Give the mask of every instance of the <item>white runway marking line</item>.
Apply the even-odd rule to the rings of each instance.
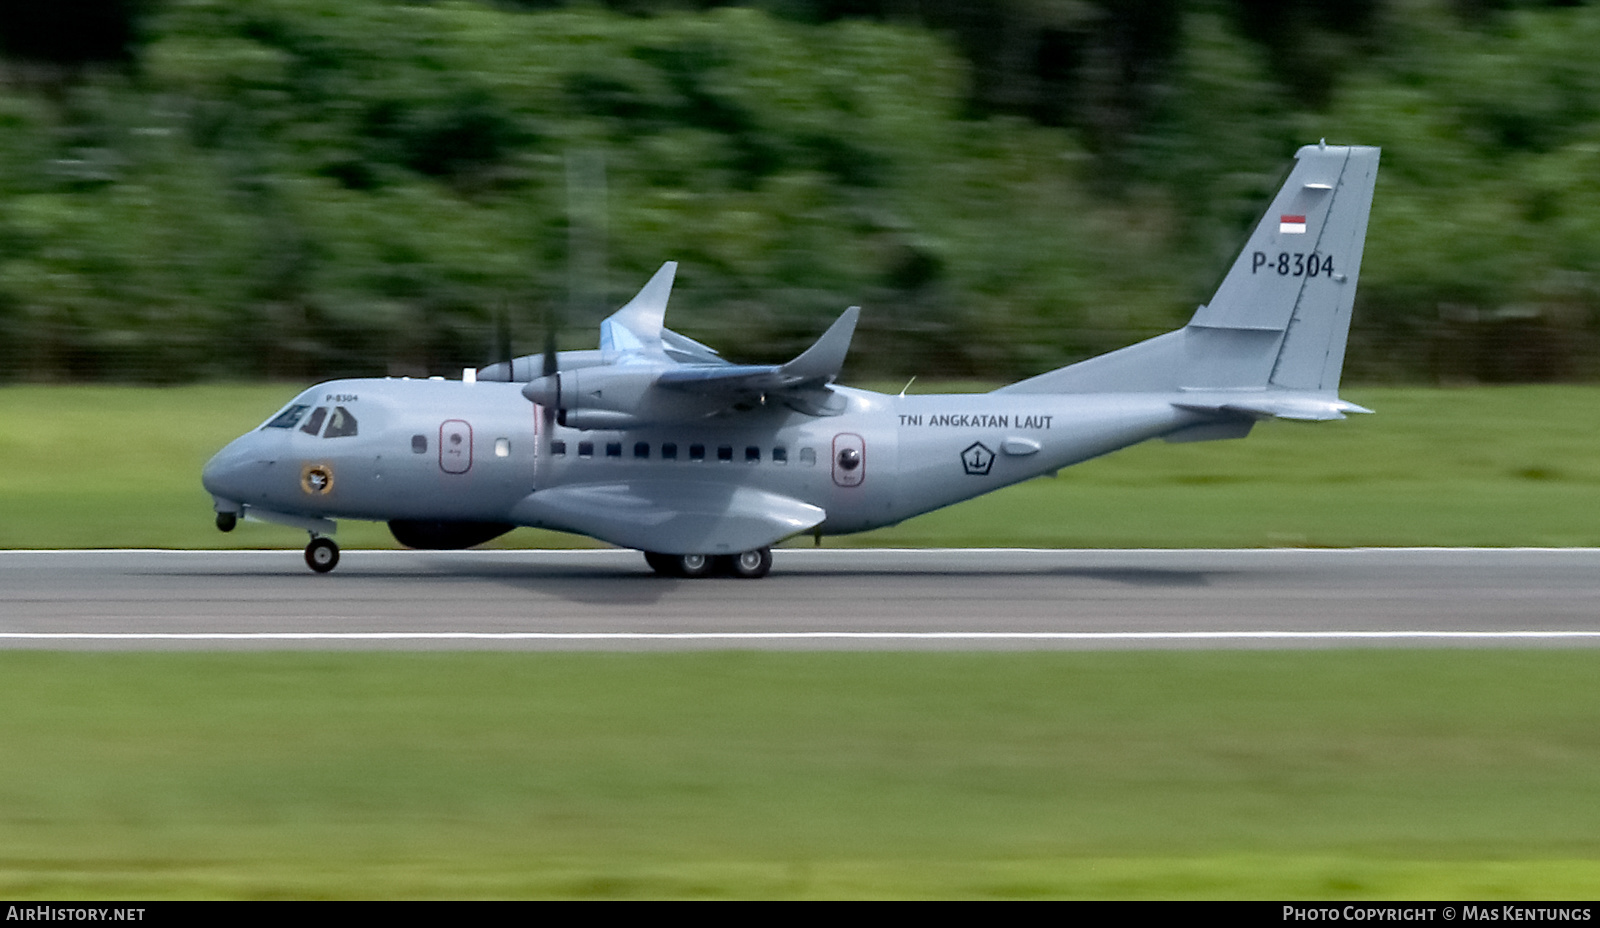
[[[810,640],[829,639],[855,640],[1126,641],[1279,640],[1373,640],[1418,639],[1491,640],[1600,639],[1600,631],[1331,631],[1327,632],[1241,631],[1237,632],[1141,632],[1137,633],[997,632],[714,632],[648,633],[594,632],[552,633],[528,632],[360,632],[148,633],[0,632],[0,640],[199,641],[358,641],[407,640],[570,641]]]

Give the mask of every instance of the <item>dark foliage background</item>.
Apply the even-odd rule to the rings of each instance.
[[[642,0],[595,3],[405,3],[388,0],[83,0],[45,4],[0,2],[0,378],[143,380],[443,372],[493,359],[502,315],[518,351],[537,350],[543,319],[565,316],[564,345],[591,345],[594,324],[669,258],[682,262],[671,325],[742,359],[781,359],[801,349],[847,304],[866,308],[850,376],[1020,377],[1178,325],[1209,293],[1299,145],[1323,138],[1385,147],[1348,371],[1366,380],[1579,380],[1600,375],[1600,63],[1600,10],[1586,4],[1424,0],[995,0],[775,0],[731,5]],[[568,171],[598,179],[579,191],[592,220],[573,235]],[[588,243],[574,282],[567,255],[574,241]]]

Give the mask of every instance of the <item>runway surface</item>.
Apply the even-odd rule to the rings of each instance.
[[[773,574],[765,580],[663,580],[650,573],[637,553],[626,551],[347,551],[334,574],[312,575],[296,551],[0,551],[0,648],[103,649],[456,649],[867,648],[888,649],[1419,646],[1600,646],[1600,549],[936,550],[796,549],[776,551]]]

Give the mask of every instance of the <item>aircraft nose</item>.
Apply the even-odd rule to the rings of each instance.
[[[202,471],[202,483],[205,489],[216,498],[236,502],[245,502],[250,496],[258,494],[261,488],[261,475],[268,463],[264,458],[256,435],[252,433],[238,438],[231,442],[209,460]]]

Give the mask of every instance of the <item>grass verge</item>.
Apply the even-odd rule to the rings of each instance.
[[[1600,687],[1600,652],[1386,651],[938,654],[0,654],[7,709],[0,719],[0,895],[11,897],[653,897],[1592,898],[1600,891]]]

